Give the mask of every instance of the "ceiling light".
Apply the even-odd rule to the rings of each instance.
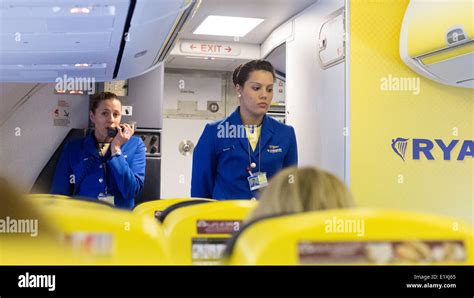
[[[252,30],[265,19],[254,18],[232,17],[224,16],[220,16],[210,15],[203,21],[193,33],[194,34],[208,35],[231,36],[242,37]]]
[[[116,9],[115,6],[111,5],[113,6],[108,6],[109,15],[113,15],[113,17],[116,13]]]
[[[184,56],[184,58],[191,59],[198,59],[207,60],[207,57],[205,56]]]
[[[71,90],[70,89],[69,94],[84,94],[84,92],[80,90]]]
[[[184,56],[184,58],[191,59],[211,60],[214,61],[214,60],[225,61],[235,61],[235,59],[224,58],[218,57],[200,56]]]
[[[90,13],[90,9],[85,7],[73,7],[75,8],[71,8],[70,13],[73,14],[86,14]]]

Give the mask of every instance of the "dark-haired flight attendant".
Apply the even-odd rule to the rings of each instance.
[[[94,131],[84,138],[71,141],[66,144],[57,165],[50,193],[85,197],[108,202],[120,208],[131,209],[135,206],[134,198],[138,196],[144,185],[146,158],[146,149],[142,139],[134,136],[134,129],[128,124],[120,124],[122,104],[115,94],[108,92],[103,92],[93,97],[90,112],[90,118],[94,125]],[[114,128],[118,130],[117,135],[113,138],[108,136],[108,128]]]
[[[191,197],[211,198],[219,200],[249,199],[258,197],[258,192],[267,185],[269,179],[282,169],[289,166],[297,165],[297,146],[295,133],[292,127],[279,122],[266,115],[272,101],[275,76],[273,67],[269,62],[262,60],[254,60],[241,65],[235,69],[233,75],[233,81],[240,105],[230,116],[218,122],[207,124],[194,150],[191,189]]]

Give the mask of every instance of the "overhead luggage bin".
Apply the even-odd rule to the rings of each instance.
[[[161,64],[175,43],[179,33],[197,7],[200,0],[93,0],[89,1],[75,0],[64,1],[60,0],[3,0],[0,4],[0,14],[2,21],[0,28],[0,82],[54,82],[58,79],[66,81],[70,78],[81,79],[92,79],[96,82],[110,81],[116,79],[126,79],[146,73]]]
[[[455,219],[434,215],[403,211],[368,209],[347,209],[343,210],[316,211],[284,216],[279,216],[261,219],[247,225],[232,240],[228,248],[229,264],[234,265],[380,265],[413,265],[417,264],[428,265],[459,265],[474,264],[474,244],[472,227]]]
[[[472,19],[472,1],[436,1],[410,0],[403,21],[400,34],[400,55],[405,64],[417,73],[437,82],[448,85],[467,88],[474,88],[474,23]]]

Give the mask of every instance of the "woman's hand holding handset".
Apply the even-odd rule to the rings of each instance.
[[[120,124],[120,126],[116,128],[116,134],[113,139],[110,147],[112,156],[118,153],[119,155],[121,152],[120,147],[128,141],[133,135],[135,131],[135,125],[131,125],[127,123],[123,123],[125,124]],[[111,136],[112,137],[110,133],[109,136]]]

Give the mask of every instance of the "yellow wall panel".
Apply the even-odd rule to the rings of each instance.
[[[446,86],[420,76],[403,63],[399,55],[400,31],[404,15],[408,4],[407,0],[355,0],[350,2],[350,35],[351,39],[350,60],[351,144],[350,150],[351,189],[359,205],[364,207],[395,208],[440,214],[455,217],[473,224],[474,176],[474,167],[473,158],[467,155],[463,161],[456,160],[464,140],[474,140],[474,96],[473,89]],[[461,140],[453,149],[451,160],[443,160],[442,150],[435,144],[431,151],[436,160],[427,160],[422,154],[420,160],[412,159],[413,138],[428,139],[435,143],[434,139],[441,139],[447,144],[452,140]],[[409,139],[404,162],[391,148],[392,140],[399,137]],[[397,84],[402,81],[411,82],[412,86]],[[436,20],[425,19],[430,23]]]

